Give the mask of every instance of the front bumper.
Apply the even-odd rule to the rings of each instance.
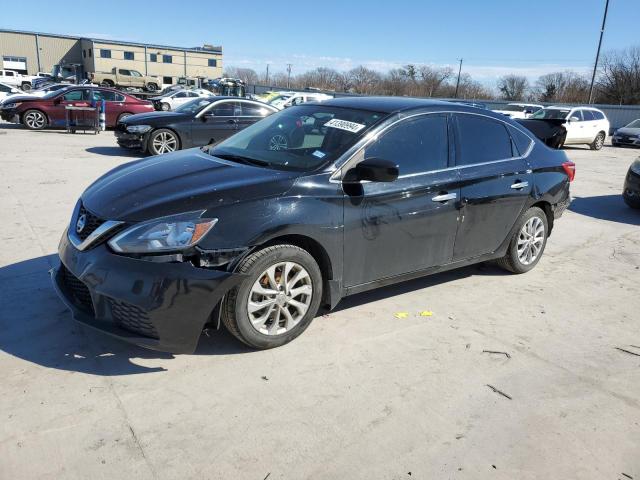
[[[19,123],[19,117],[16,109],[3,109],[1,110],[0,111],[0,117],[1,119],[6,121],[15,123]]]
[[[640,175],[635,173],[631,170],[629,170],[626,176],[623,189],[623,195],[626,200],[631,203],[636,204],[640,206]]]
[[[226,292],[244,279],[243,275],[230,272],[197,268],[188,262],[172,263],[157,263],[114,254],[104,243],[85,251],[79,251],[70,242],[65,231],[59,246],[60,265],[50,271],[54,286],[59,296],[71,311],[74,319],[86,325],[139,346],[174,353],[192,353],[195,349],[204,326]]]
[[[136,134],[125,132],[120,131],[116,131],[115,134],[118,145],[124,148],[133,149],[137,149],[146,150],[146,138],[145,134]]]
[[[614,135],[612,138],[612,144],[616,145],[636,146],[640,147],[640,137],[631,137],[624,135]]]

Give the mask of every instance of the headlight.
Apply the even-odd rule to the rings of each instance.
[[[16,108],[21,105],[21,102],[17,102],[19,103],[11,103],[3,104],[2,107],[4,109],[12,109]]]
[[[634,161],[630,168],[631,170],[632,171],[637,174],[640,175],[640,159],[638,159]]]
[[[205,211],[198,211],[164,217],[140,223],[126,229],[107,243],[115,252],[128,253],[150,253],[174,251],[182,251],[197,244],[217,222],[217,218],[200,218]]]
[[[149,125],[133,125],[127,127],[126,130],[131,133],[145,133],[149,131],[152,127]]]

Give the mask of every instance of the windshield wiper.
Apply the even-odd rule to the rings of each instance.
[[[210,148],[207,152],[211,155],[222,159],[255,166],[268,167],[271,163],[261,160],[252,158],[239,155],[231,154],[213,153]]]

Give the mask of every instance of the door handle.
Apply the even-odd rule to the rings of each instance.
[[[517,183],[512,184],[510,188],[513,189],[518,189],[516,190],[522,189],[529,186],[527,185],[529,185],[527,181],[522,182],[520,181],[515,182]]]
[[[432,197],[431,201],[435,202],[445,202],[451,200],[455,200],[458,194],[454,193],[445,193]]]
[[[227,120],[227,123],[230,124],[236,124],[237,122],[238,121],[234,119],[231,119]]]

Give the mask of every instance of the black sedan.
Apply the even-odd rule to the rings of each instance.
[[[458,104],[406,98],[340,98],[292,107],[268,117],[216,145],[141,160],[122,165],[98,179],[81,196],[59,246],[60,265],[52,271],[55,286],[78,321],[141,346],[175,352],[193,352],[204,327],[222,324],[241,341],[255,348],[272,348],[293,340],[307,328],[322,304],[332,309],[344,296],[429,274],[489,260],[516,274],[529,271],[540,261],[553,226],[570,202],[569,186],[576,168],[563,151],[552,150],[507,116]],[[273,148],[274,132],[282,131],[282,148]]]
[[[117,124],[115,134],[118,143],[122,148],[139,149],[154,155],[168,153],[172,151],[211,144],[221,141],[278,110],[271,106],[257,101],[235,97],[220,97],[210,96],[196,99],[183,105],[172,112],[157,112],[134,115],[128,117]]]
[[[640,158],[634,161],[627,172],[623,189],[623,197],[628,206],[633,208],[640,209]]]

